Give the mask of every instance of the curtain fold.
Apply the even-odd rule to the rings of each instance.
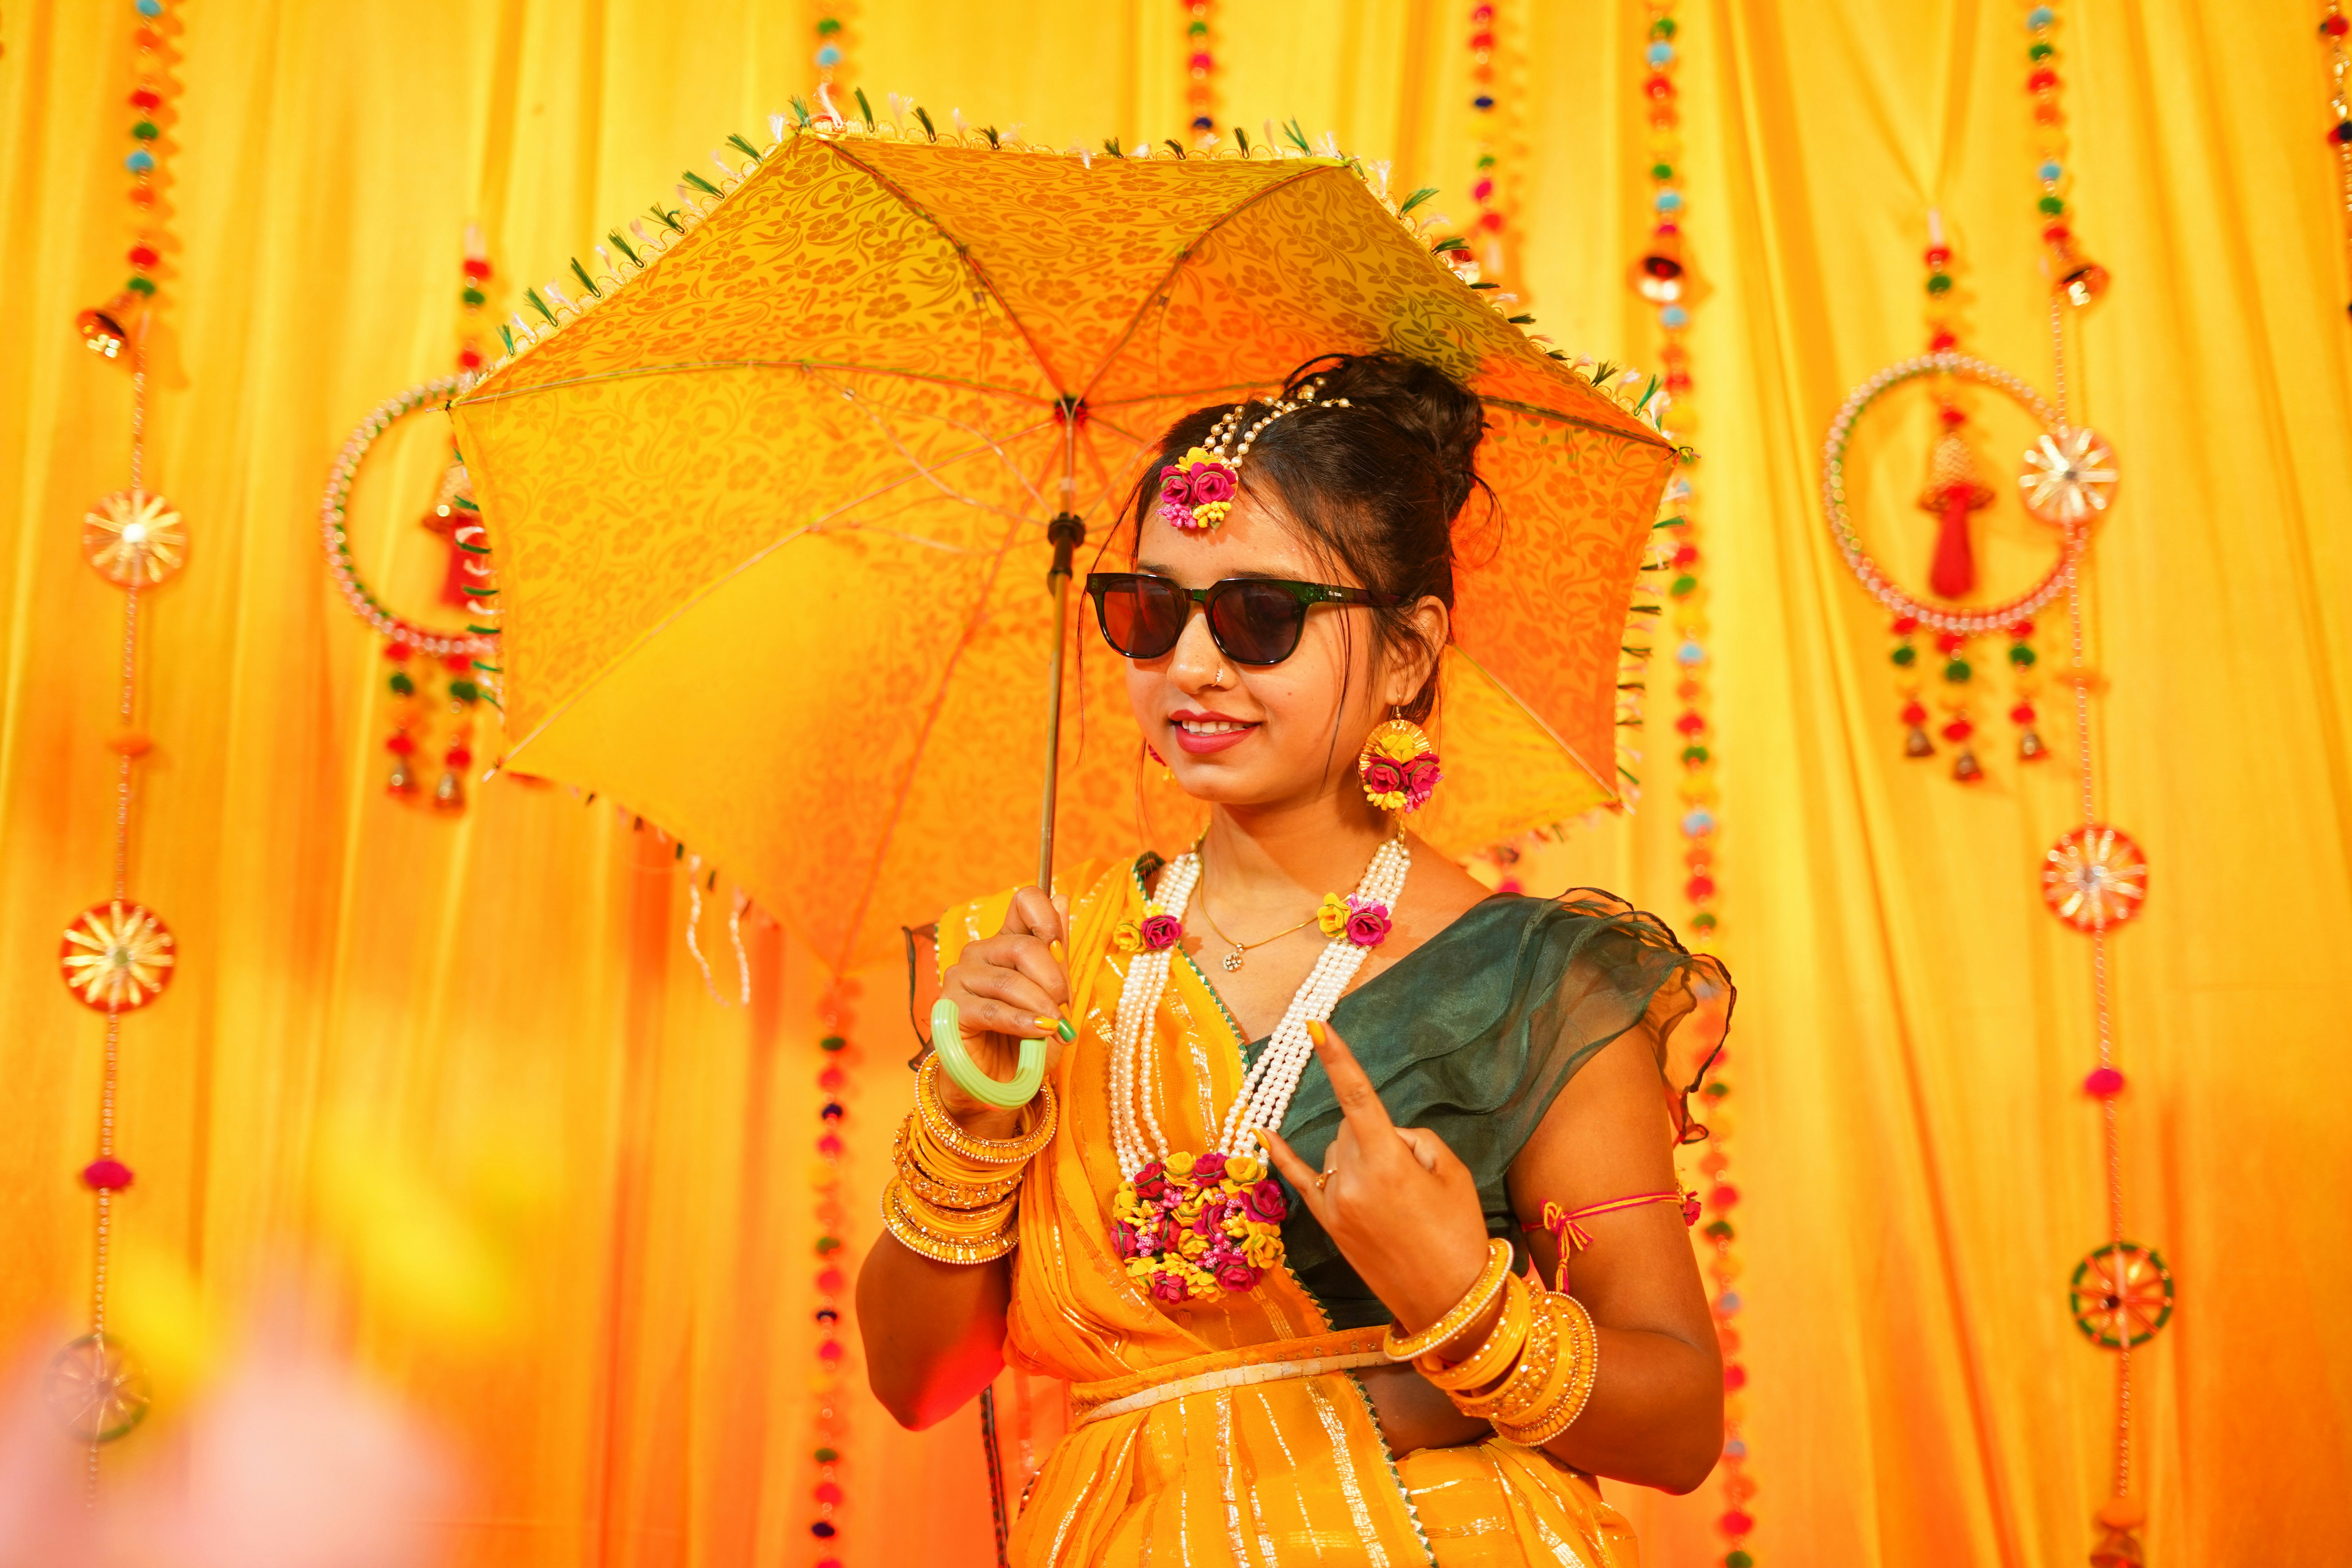
[[[601,802],[500,778],[455,820],[383,794],[381,645],[333,597],[317,552],[316,500],[334,452],[380,398],[449,368],[462,230],[482,226],[498,311],[669,190],[731,131],[763,138],[767,115],[814,77],[813,5],[175,5],[164,300],[152,345],[151,482],[186,516],[191,564],[149,601],[131,889],[172,921],[183,952],[171,991],[124,1026],[121,1156],[139,1173],[119,1208],[122,1331],[176,1342],[152,1307],[175,1294],[241,1322],[291,1268],[379,1380],[446,1433],[474,1482],[447,1524],[454,1562],[626,1567],[809,1562],[823,975],[755,917],[744,921],[750,1007],[736,994],[727,888],[706,896],[698,937],[711,987],[684,940],[690,902],[677,847]],[[2073,733],[2053,700],[2054,757],[2031,770],[1989,733],[1991,777],[1964,791],[1938,763],[1906,763],[1883,617],[1846,574],[1817,515],[1820,445],[1854,384],[1919,348],[1927,209],[1955,237],[1963,345],[2047,390],[2051,355],[2039,269],[2021,5],[1689,0],[1681,8],[1686,232],[1720,761],[1721,950],[1740,984],[1737,1121],[1750,1469],[1759,1563],[2079,1563],[2107,1479],[2112,1366],[2066,1310],[2074,1262],[2105,1237],[2087,947],[2041,908],[2032,872],[2074,819]],[[2113,942],[2128,1232],[2171,1262],[2174,1323],[2138,1356],[2141,1479],[2153,1563],[2317,1564],[2341,1556],[2329,1520],[2351,1464],[2352,1362],[2333,1317],[2352,1277],[2339,1241],[2338,984],[2327,978],[2352,924],[2352,283],[2327,128],[2315,6],[2080,0],[2059,31],[2081,242],[2115,272],[2069,358],[2077,405],[2125,468],[2086,576],[2103,811],[2147,847],[2150,911]],[[129,378],[77,345],[69,325],[119,286],[131,10],[31,1],[0,15],[0,1346],[74,1332],[89,1271],[89,1159],[101,1031],[54,978],[58,932],[107,888],[118,597],[78,557],[81,510],[127,480]],[[1657,331],[1625,274],[1649,230],[1633,4],[1505,5],[1496,123],[1512,272],[1542,327],[1571,352],[1654,363]],[[1184,116],[1181,7],[1012,0],[985,7],[849,0],[846,79],[1059,144],[1177,135]],[[1217,6],[1220,122],[1297,117],[1467,219],[1467,9],[1429,0]],[[975,1421],[902,1435],[860,1393],[852,1356],[836,1547],[849,1563],[991,1560]],[[1683,877],[1672,738],[1654,724],[1643,811],[1580,826],[1532,858],[1528,880],[1608,885],[1673,921]],[[900,977],[857,977],[844,1137],[849,1263],[874,1231],[872,1206],[909,1088]],[[372,574],[429,584],[438,543],[415,526],[435,468],[419,416],[354,541]],[[1916,579],[1933,524],[1912,505],[1919,404],[1874,413],[1864,527]],[[1719,1559],[1712,1486],[1687,1500],[1614,1488],[1643,1527],[1650,1562]],[[162,1426],[209,1363],[158,1355]],[[2031,555],[2030,536],[1997,535],[1987,570]]]

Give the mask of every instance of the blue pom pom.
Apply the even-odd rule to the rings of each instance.
[[[1682,819],[1681,827],[1683,834],[1689,838],[1702,837],[1713,830],[1716,824],[1712,815],[1704,808],[1697,808],[1690,812]]]
[[[1723,1450],[1725,1457],[1734,1458],[1744,1458],[1747,1455],[1747,1450],[1743,1440],[1734,1438],[1727,1441]]]
[[[1689,318],[1686,309],[1677,303],[1662,308],[1659,320],[1662,325],[1669,329],[1680,329],[1687,325]]]
[[[1696,640],[1683,642],[1677,649],[1676,657],[1679,663],[1686,667],[1695,667],[1704,662],[1706,656],[1704,647]]]
[[[1650,67],[1661,68],[1675,58],[1675,50],[1670,44],[1662,41],[1654,43],[1649,47],[1646,57]]]
[[[2042,164],[2037,172],[2039,178],[2046,182],[2055,182],[2060,178],[2063,172],[2062,167],[2056,161],[2050,161]]]
[[[1495,107],[1495,100],[1491,95],[1481,94],[1473,99],[1474,108],[1482,111],[1489,111]]]
[[[1735,1315],[1741,1310],[1742,1304],[1741,1299],[1737,1292],[1726,1291],[1717,1300],[1718,1310],[1726,1316]]]
[[[132,173],[145,173],[152,170],[155,165],[155,160],[152,153],[144,148],[135,150],[125,158],[125,167]]]
[[[844,58],[839,47],[827,42],[815,52],[815,62],[818,66],[828,68],[839,65]]]
[[[142,16],[151,19],[160,17],[163,9],[162,0],[135,0],[135,8]]]
[[[1678,191],[1669,188],[1660,190],[1654,198],[1654,206],[1660,212],[1670,213],[1679,209],[1683,203],[1683,199]]]
[[[2037,30],[2048,27],[2054,19],[2054,12],[2049,6],[2037,6],[2029,13],[2027,19],[2029,27]]]

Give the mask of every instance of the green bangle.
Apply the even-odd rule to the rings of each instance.
[[[1010,1082],[996,1079],[981,1069],[966,1051],[961,1038],[960,1009],[953,1001],[943,997],[936,1001],[931,1016],[931,1043],[944,1070],[961,1090],[981,1102],[1000,1109],[1014,1109],[1026,1105],[1036,1094],[1044,1077],[1044,1041],[1038,1038],[1023,1039],[1016,1073]]]

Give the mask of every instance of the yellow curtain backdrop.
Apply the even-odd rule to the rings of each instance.
[[[684,943],[688,899],[674,849],[609,803],[500,780],[444,821],[385,800],[379,646],[331,595],[317,553],[314,506],[333,453],[377,400],[447,368],[462,226],[483,225],[506,306],[806,89],[818,11],[785,1],[173,5],[183,86],[168,127],[172,244],[154,368],[151,482],[189,520],[192,564],[153,596],[131,887],[173,924],[184,966],[171,993],[124,1027],[118,1320],[156,1359],[165,1422],[290,1264],[333,1292],[341,1333],[463,1455],[472,1487],[446,1524],[455,1562],[501,1565],[804,1563],[820,1553],[809,1532],[820,974],[772,929],[747,922],[754,1002],[721,1008]],[[1845,391],[1916,347],[1926,209],[1958,237],[1967,343],[2046,386],[2019,5],[1688,2],[1681,8],[1723,819],[1721,947],[1743,986],[1736,1057],[1750,1469],[1760,1563],[2081,1562],[2107,1477],[2112,1364],[2067,1320],[2074,1261],[2105,1237],[2097,1117],[2074,1087],[2094,1058],[2085,946],[2039,907],[2032,871],[2073,818],[2061,760],[1969,790],[1898,755],[1883,619],[1843,574],[1814,509],[1819,444]],[[2129,1235],[2161,1247],[2182,1308],[2139,1360],[2140,1480],[2156,1563],[2315,1564],[2340,1558],[2351,1357],[2336,985],[2328,978],[2352,921],[2352,367],[2316,6],[2068,0],[2062,34],[2080,234],[2116,277],[2074,362],[2080,405],[2126,469],[2088,577],[2104,811],[2146,844],[2156,867],[2149,914],[2115,943]],[[73,1331],[88,1275],[100,1024],[54,978],[57,933],[106,887],[116,596],[77,558],[89,500],[125,482],[128,381],[73,342],[72,313],[119,286],[131,6],[28,2],[0,14],[0,1344],[46,1345]],[[1643,16],[1630,4],[1505,4],[1503,197],[1520,240],[1516,280],[1564,345],[1644,363],[1656,332],[1624,273],[1648,226],[1635,59]],[[1175,134],[1182,13],[1163,0],[846,1],[848,79],[1045,140]],[[1365,0],[1216,7],[1221,119],[1300,117],[1466,217],[1466,5]],[[989,1536],[971,1416],[908,1436],[854,1392],[839,1555],[851,1563],[983,1563]],[[908,1079],[895,975],[864,975],[849,1025],[847,1231],[856,1255]],[[1681,916],[1669,742],[1646,742],[1653,810],[1580,829],[1538,860],[1542,878],[1601,882]],[[1715,1561],[1713,1488],[1680,1500],[1629,1497],[1654,1563]],[[361,550],[377,571],[430,574],[405,499]],[[702,950],[731,994],[723,879]],[[1880,490],[1873,528],[1926,527]]]

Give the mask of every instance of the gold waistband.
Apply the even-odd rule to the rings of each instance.
[[[1135,1412],[1197,1394],[1271,1382],[1315,1376],[1391,1363],[1380,1347],[1384,1330],[1374,1327],[1212,1352],[1126,1377],[1073,1384],[1071,1391],[1074,1425]]]

